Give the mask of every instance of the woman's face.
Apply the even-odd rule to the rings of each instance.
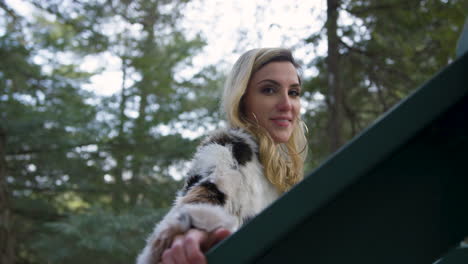
[[[284,143],[288,141],[291,136],[294,127],[298,121],[298,117],[300,109],[300,96],[301,88],[297,72],[292,63],[288,62],[271,62],[264,66],[253,75],[249,83],[243,99],[243,110],[248,119],[266,129],[272,138],[276,143]]]

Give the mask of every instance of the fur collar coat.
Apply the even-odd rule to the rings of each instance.
[[[258,147],[252,136],[244,130],[238,129],[225,129],[214,132],[201,143],[191,163],[191,168],[188,173],[184,187],[178,194],[171,210],[155,227],[153,232],[149,237],[145,247],[138,257],[137,264],[155,264],[160,262],[163,251],[170,247],[175,236],[186,232],[193,227],[210,232],[218,228],[224,228],[235,231],[247,221],[256,215],[271,203],[278,198],[279,193],[264,175],[263,168],[258,159]]]

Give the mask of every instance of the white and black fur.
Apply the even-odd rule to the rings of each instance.
[[[137,264],[155,264],[160,262],[163,251],[171,246],[175,236],[186,232],[192,227],[210,232],[218,228],[224,228],[235,231],[247,221],[256,215],[278,197],[279,193],[263,174],[263,168],[258,159],[258,146],[250,134],[240,129],[224,129],[216,132],[206,138],[198,148],[192,161],[191,168],[188,173],[185,185],[176,198],[174,206],[170,211],[156,227],[148,239],[146,246],[138,257]]]

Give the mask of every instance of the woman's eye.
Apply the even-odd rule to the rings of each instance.
[[[264,94],[273,94],[275,91],[276,90],[272,87],[266,87],[262,88],[261,92]]]
[[[295,97],[299,97],[301,95],[300,92],[300,91],[295,90],[291,90],[289,93],[289,95]]]

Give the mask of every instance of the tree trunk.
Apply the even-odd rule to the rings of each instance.
[[[13,234],[11,210],[10,211],[9,194],[7,189],[6,174],[6,164],[5,153],[6,135],[3,129],[0,126],[0,263],[5,264],[13,264],[15,255],[14,254],[14,246],[15,240]]]
[[[127,103],[126,87],[125,87],[127,75],[127,60],[125,59],[125,55],[121,55],[122,65],[122,72],[123,74],[121,86],[120,100],[119,111],[119,120],[117,140],[116,143],[117,149],[115,152],[116,167],[113,170],[113,174],[115,178],[115,185],[113,188],[112,196],[113,208],[116,212],[120,211],[125,205],[124,197],[125,191],[125,184],[123,180],[123,175],[125,164],[125,158],[126,152],[123,152],[123,147],[129,145],[124,134],[124,128],[126,120],[125,111]]]
[[[343,123],[343,94],[340,77],[340,69],[339,38],[337,34],[338,8],[340,4],[340,0],[327,0],[327,34],[328,42],[327,71],[328,92],[326,100],[329,114],[328,128],[329,144],[330,153],[336,151],[343,143],[342,131]]]
[[[133,140],[136,147],[142,149],[148,146],[145,143],[149,136],[146,118],[148,113],[149,97],[152,89],[156,89],[155,85],[158,83],[152,72],[140,69],[140,73],[142,74],[142,79],[137,88],[140,99],[139,105],[138,116],[135,121],[133,136]],[[142,48],[143,56],[147,55],[151,56],[152,52],[156,49],[156,44],[155,26],[158,20],[156,12],[150,12],[145,17],[143,26],[143,30],[147,35],[144,44]],[[133,174],[132,182],[136,183],[143,175],[144,156],[143,151],[138,151],[133,156],[131,166],[132,176]],[[130,195],[131,200],[137,198]]]

